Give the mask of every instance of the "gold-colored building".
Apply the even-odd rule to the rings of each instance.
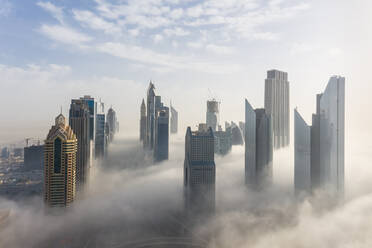
[[[51,128],[45,141],[44,175],[45,179],[44,188],[44,199],[47,205],[52,207],[57,206],[67,206],[73,202],[76,194],[76,165],[77,143],[76,137],[72,129],[66,123],[66,118],[61,114],[55,118],[55,125]]]

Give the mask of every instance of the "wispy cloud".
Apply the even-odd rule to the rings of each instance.
[[[63,23],[63,8],[55,5],[50,2],[39,2],[36,4],[48,12],[61,23]]]
[[[60,25],[47,25],[45,24],[41,26],[40,31],[42,33],[49,38],[55,41],[68,44],[76,45],[80,46],[87,42],[91,41],[92,39],[91,37],[85,34],[68,27]]]

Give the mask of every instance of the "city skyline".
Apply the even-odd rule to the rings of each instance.
[[[369,65],[372,54],[372,1],[327,0],[96,0],[92,1],[56,0],[0,0],[0,152],[0,247],[109,247],[214,247],[218,248],[237,247],[265,248],[270,247],[372,247],[372,169],[369,165],[372,158],[372,132],[368,125],[372,120],[368,112],[372,105]]]

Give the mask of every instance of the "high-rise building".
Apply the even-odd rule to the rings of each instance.
[[[215,208],[215,191],[216,171],[214,159],[214,137],[212,129],[210,128],[206,131],[191,131],[191,127],[188,127],[185,139],[185,151],[184,174],[185,207],[187,211],[209,212],[213,212]]]
[[[169,108],[167,107],[163,107],[157,111],[156,115],[155,128],[156,128],[155,133],[155,134],[154,157],[155,161],[160,161],[167,160],[169,155]]]
[[[61,114],[55,118],[55,125],[52,126],[45,141],[45,150],[44,173],[45,178],[44,183],[44,199],[46,204],[51,207],[58,206],[69,206],[74,200],[76,191],[75,187],[76,177],[75,179],[76,169],[77,140],[73,131],[66,123],[65,117]]]
[[[233,122],[232,121],[230,126],[231,130],[232,140],[232,145],[243,145],[244,143],[243,135],[242,132],[238,126]]]
[[[44,160],[44,145],[31,145],[33,146],[24,147],[24,169],[25,171],[36,170],[43,170]]]
[[[76,136],[77,140],[76,168],[76,181],[78,190],[85,185],[88,179],[90,163],[91,144],[90,135],[90,117],[89,108],[86,101],[79,99],[72,99],[69,112],[69,125],[73,131]]]
[[[290,139],[289,130],[289,90],[288,73],[276,70],[271,70],[267,72],[267,78],[265,81],[265,109],[267,114],[271,116],[273,124],[274,148],[278,149],[289,145],[289,137]]]
[[[108,136],[109,142],[112,142],[114,138],[115,134],[117,130],[117,120],[116,113],[111,106],[107,114],[107,118],[108,132],[109,130]]]
[[[86,96],[79,98],[84,101],[88,107],[89,115],[89,134],[90,140],[94,140],[95,138],[95,125],[96,109],[96,105],[94,100],[95,99],[88,95],[84,95]]]
[[[239,127],[242,133],[243,137],[245,136],[245,123],[241,121],[239,123]]]
[[[295,182],[301,180],[306,174],[306,182],[310,182],[310,187],[306,187],[307,191],[314,190],[321,188],[325,190],[333,196],[342,196],[344,192],[344,136],[345,106],[345,78],[338,76],[331,77],[323,94],[317,95],[317,101],[316,114],[313,114],[312,120],[313,122],[309,133],[307,128],[297,128],[295,134],[298,138],[301,137],[301,142],[295,143],[295,157],[307,159],[303,161],[295,159],[295,167],[298,171],[306,169],[306,173],[296,174],[298,179],[295,178]],[[300,121],[298,112],[294,123],[299,127],[303,127],[307,124]],[[310,150],[310,156],[304,156],[304,146],[306,151]],[[308,173],[308,163],[310,163],[310,176]],[[295,183],[295,188],[298,186]]]
[[[147,124],[146,131],[146,138],[145,143],[147,148],[153,149],[153,145],[155,140],[155,87],[151,80],[147,91],[147,116],[146,126]]]
[[[8,159],[10,154],[8,147],[3,147],[1,151],[1,157],[4,159]]]
[[[95,150],[95,159],[104,157],[105,151],[105,118],[104,103],[100,101],[96,103],[96,108],[97,112],[96,117],[96,121]]]
[[[215,143],[215,147],[214,150],[216,154],[225,155],[229,153],[231,151],[232,147],[232,131],[231,126],[224,131],[217,131],[213,132],[214,136]]]
[[[170,132],[173,134],[177,134],[178,130],[178,113],[172,105],[171,103],[170,107],[171,111],[170,128]]]
[[[220,104],[217,100],[213,99],[207,101],[207,106],[206,121],[207,127],[211,127],[213,131],[217,131],[216,130],[219,124],[219,104]]]
[[[245,100],[245,178],[246,184],[255,189],[261,189],[263,188],[272,182],[272,172],[273,170],[272,165],[273,155],[272,132],[271,116],[266,113],[265,109],[258,109],[254,110],[247,100]]]
[[[295,192],[297,196],[305,194],[311,191],[311,127],[307,125],[305,121],[298,112],[295,108],[294,115],[294,143],[295,155],[294,160],[295,164],[294,173],[294,180]]]
[[[145,140],[146,134],[146,107],[144,99],[142,101],[140,112],[140,140],[143,141]]]

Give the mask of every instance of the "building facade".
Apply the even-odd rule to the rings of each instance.
[[[170,106],[171,113],[170,126],[170,132],[173,134],[177,134],[178,130],[178,113],[175,108],[171,105]]]
[[[144,99],[143,100],[141,105],[140,114],[140,141],[144,141],[146,136],[146,107]]]
[[[213,212],[215,208],[215,193],[216,171],[214,159],[214,135],[212,129],[210,128],[206,131],[191,131],[191,127],[188,127],[185,139],[185,150],[184,173],[184,182],[185,204],[186,211],[208,212]]]
[[[296,108],[294,111],[294,147],[295,151],[294,163],[294,180],[295,194],[298,196],[305,195],[311,191],[311,127],[307,125],[305,121],[298,112]]]
[[[156,116],[155,129],[156,127],[155,134],[154,156],[154,160],[158,162],[165,160],[168,160],[169,154],[169,108],[167,107],[161,107],[161,109],[157,110]]]
[[[91,141],[90,130],[91,132],[90,123],[90,116],[89,107],[87,104],[87,102],[81,99],[73,99],[70,104],[69,117],[69,125],[73,131],[78,141],[77,147],[76,164],[76,185],[78,190],[85,185],[88,179],[89,173],[91,153]]]
[[[288,73],[276,70],[271,70],[267,72],[267,78],[265,81],[265,109],[267,114],[271,115],[273,126],[274,148],[277,149],[288,146],[290,138],[289,129],[289,90]]]
[[[295,167],[306,168],[306,172],[308,163],[310,163],[310,177],[307,172],[306,175],[306,182],[310,182],[310,186],[311,190],[323,189],[332,196],[342,197],[344,193],[344,145],[345,99],[345,77],[335,76],[330,78],[324,93],[317,95],[317,102],[316,113],[312,117],[312,125],[310,128],[310,134],[308,134],[308,128],[297,129],[295,134],[299,137],[304,137],[302,142],[295,143],[295,157],[304,157],[304,152],[302,148],[306,143],[306,151],[310,149],[310,158],[306,157],[306,162],[295,160],[296,164]],[[294,125],[305,125],[297,118]],[[302,177],[295,179],[295,182],[302,180]],[[306,139],[310,139],[310,145],[309,143]]]
[[[65,117],[61,114],[55,118],[55,125],[50,130],[45,141],[44,182],[44,199],[47,206],[53,207],[60,206],[62,207],[70,205],[74,201],[76,192],[76,163],[77,143],[77,139],[71,128],[66,124]]]
[[[213,131],[216,131],[218,126],[219,126],[219,110],[220,104],[217,100],[213,99],[207,101],[207,106],[206,121],[207,127],[211,127]]]
[[[43,170],[44,162],[44,145],[31,145],[33,146],[24,147],[24,169],[25,171],[36,170]]]
[[[245,99],[245,181],[247,185],[254,189],[261,189],[272,183],[273,165],[273,137],[271,116],[266,113],[265,109],[258,109],[254,110],[248,101]]]
[[[146,123],[147,127],[146,128],[146,139],[145,146],[152,150],[155,138],[155,88],[154,83],[150,82],[147,92],[147,119]]]

